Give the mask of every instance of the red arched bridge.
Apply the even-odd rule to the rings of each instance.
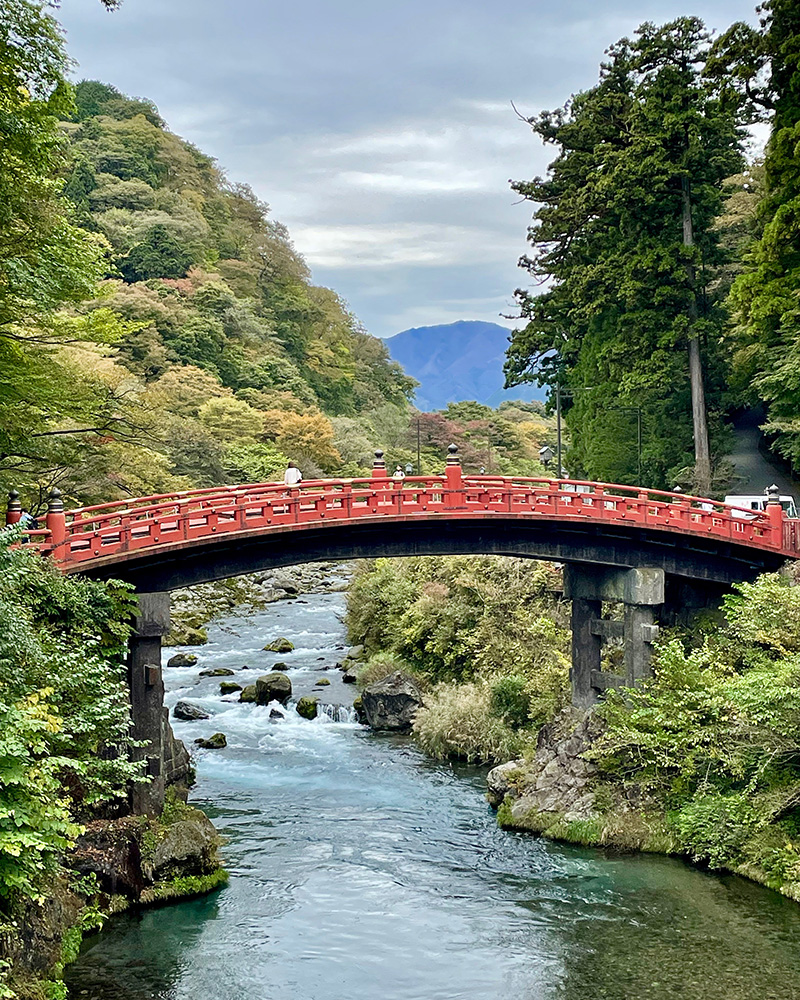
[[[788,519],[777,501],[762,512],[739,510],[715,501],[686,495],[604,483],[524,477],[464,476],[453,447],[443,476],[411,476],[399,481],[389,478],[380,456],[370,479],[308,481],[291,488],[275,483],[220,487],[115,502],[65,511],[55,490],[42,529],[28,532],[29,544],[54,559],[64,572],[125,579],[145,591],[164,591],[278,565],[317,560],[382,555],[492,553],[540,558],[587,566],[624,568],[655,567],[674,577],[725,586],[800,556],[800,521]],[[7,519],[12,524],[22,516],[18,500],[9,504]]]
[[[399,481],[389,478],[379,452],[371,478],[304,482],[293,488],[274,483],[212,488],[84,507],[65,513],[59,493],[53,492],[43,529],[27,530],[25,544],[52,558],[64,572],[129,580],[139,591],[139,609],[128,657],[133,729],[150,782],[133,786],[136,811],[158,812],[164,800],[164,789],[185,767],[185,752],[174,738],[165,714],[160,662],[162,637],[169,629],[169,590],[291,563],[385,555],[502,554],[563,562],[566,597],[572,601],[572,692],[575,705],[587,708],[608,688],[635,684],[649,674],[652,644],[658,632],[657,620],[670,622],[714,602],[733,584],[800,556],[800,521],[788,519],[776,497],[763,512],[737,510],[713,500],[612,484],[538,478],[463,475],[454,445],[442,476],[411,476]],[[602,670],[602,645],[606,640],[624,645],[625,674]],[[17,495],[11,494],[7,523],[18,523],[23,515]],[[625,614],[603,618],[604,602],[621,602]]]

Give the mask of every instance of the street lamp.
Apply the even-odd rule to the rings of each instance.
[[[412,475],[414,470],[412,463],[408,462],[405,467],[405,474],[408,475]]]

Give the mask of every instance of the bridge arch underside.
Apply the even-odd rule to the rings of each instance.
[[[662,569],[668,578],[705,585],[712,590],[725,591],[735,582],[751,579],[761,572],[775,570],[786,560],[782,555],[718,539],[663,532],[634,525],[606,525],[505,517],[455,518],[393,520],[361,518],[354,522],[290,526],[225,534],[92,559],[69,569],[97,578],[122,578],[143,592],[168,591],[272,568],[315,561],[339,561],[362,558],[445,555],[502,555],[597,567],[633,568],[648,567]]]

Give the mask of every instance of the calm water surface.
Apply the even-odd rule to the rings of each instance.
[[[277,659],[286,659],[297,694],[307,693],[321,676],[332,679],[320,697],[331,702],[352,701],[352,688],[341,685],[338,672],[324,670],[342,657],[344,596],[328,593],[282,603],[248,618],[229,618],[209,629],[210,640],[196,668],[166,670],[170,706],[181,696],[213,710],[209,722],[174,725],[187,743],[218,730],[227,733],[227,750],[197,752],[198,785],[192,794],[226,836],[225,858],[232,877],[228,887],[202,899],[118,918],[88,943],[68,975],[73,1000],[373,1000],[651,1000],[800,1000],[800,906],[737,878],[708,875],[674,860],[576,849],[498,830],[483,797],[485,771],[431,763],[408,740],[370,734],[354,723],[300,719],[291,711],[284,720],[269,721],[269,709],[219,698],[218,679],[198,679],[199,670],[223,665],[237,670],[237,682],[249,683]],[[280,657],[260,651],[265,642],[281,633],[296,643],[296,652]]]

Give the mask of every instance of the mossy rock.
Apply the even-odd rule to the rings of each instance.
[[[167,662],[166,666],[169,668],[175,668],[190,667],[196,665],[198,661],[198,657],[194,654],[190,653],[178,653],[171,657]]]
[[[272,669],[276,671],[285,671],[290,669],[289,665],[283,661],[279,661],[273,664]]]
[[[231,694],[243,690],[242,686],[235,682],[220,682],[220,693],[223,695]]]
[[[227,740],[225,734],[217,732],[207,739],[201,738],[195,739],[194,744],[205,749],[221,749],[227,747]]]
[[[256,684],[248,685],[243,688],[240,694],[239,701],[241,703],[255,703],[257,699],[256,694]]]
[[[203,645],[208,642],[208,636],[205,628],[186,627],[179,627],[172,630],[165,639],[163,644],[167,646],[174,646],[179,645],[194,646]]]
[[[213,677],[234,676],[235,672],[234,670],[227,668],[216,668],[200,671],[199,677]]]
[[[274,700],[284,705],[287,704],[292,694],[292,685],[290,680],[284,673],[272,672],[258,678],[256,682],[256,702],[261,705],[265,705]]]
[[[296,708],[297,714],[306,719],[312,720],[316,717],[317,713],[318,698],[311,696],[304,696],[299,699]]]
[[[366,721],[363,708],[363,703],[362,698],[359,696],[353,700],[353,708],[356,714],[357,720],[362,723]]]
[[[329,686],[332,682],[327,678],[321,678],[316,682],[315,686]]]
[[[294,650],[294,644],[284,637],[279,637],[263,647],[263,651],[268,651],[280,653],[287,653]]]

